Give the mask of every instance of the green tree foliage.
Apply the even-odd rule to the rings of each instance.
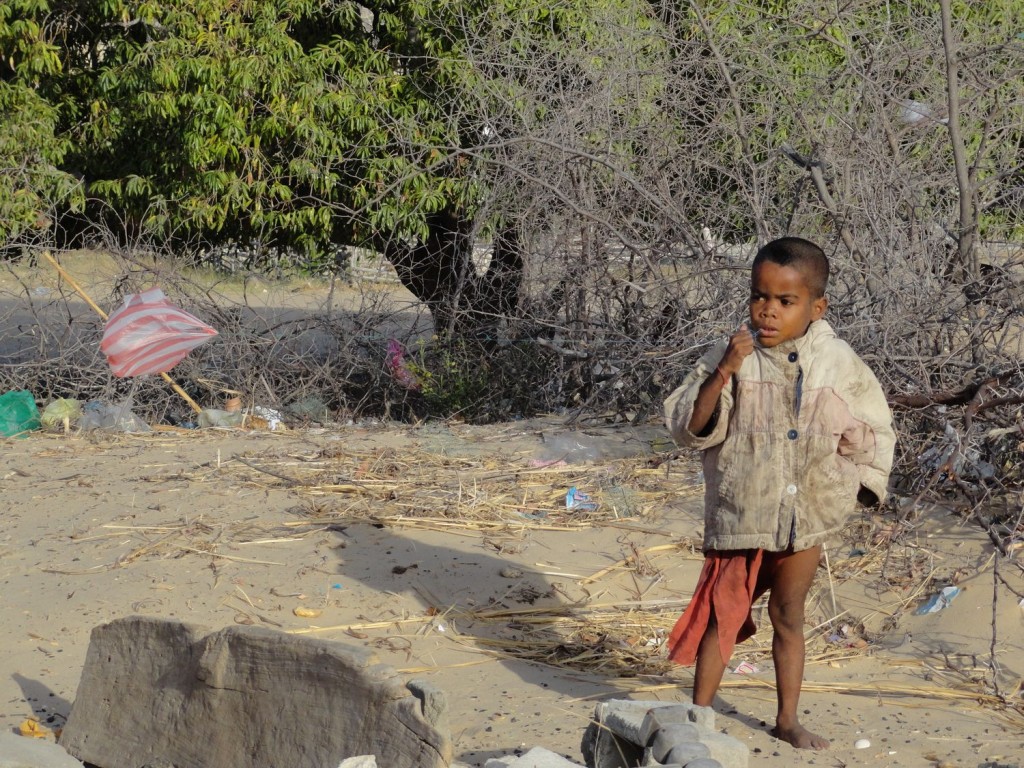
[[[55,206],[74,207],[81,205],[82,190],[75,178],[60,167],[69,146],[68,138],[57,135],[58,108],[40,92],[40,84],[61,75],[62,64],[57,47],[47,40],[41,24],[50,9],[46,0],[8,0],[0,5],[0,242],[33,236],[34,231],[48,229]]]
[[[481,319],[514,311],[527,264],[523,253],[557,232],[585,243],[586,280],[603,280],[601,244],[615,238],[633,255],[652,244],[685,241],[694,251],[702,224],[730,239],[762,238],[801,224],[835,235],[856,251],[873,237],[891,253],[921,237],[919,222],[936,210],[945,224],[959,194],[949,175],[951,144],[936,118],[911,126],[898,116],[908,103],[925,103],[939,115],[946,95],[937,2],[866,2],[835,7],[822,2],[688,3],[630,0],[418,0],[357,3],[346,0],[13,0],[0,7],[2,160],[0,233],[9,238],[40,223],[47,212],[80,202],[84,178],[92,217],[175,244],[255,241],[321,254],[345,244],[368,245],[388,255],[404,281],[448,329],[461,317]],[[991,3],[954,3],[966,143],[971,156],[981,228],[986,234],[1006,235],[1018,226],[1021,120],[1018,0]],[[495,244],[488,274],[478,274],[470,259],[472,243],[482,238]],[[879,237],[876,212],[896,210],[903,225]],[[865,199],[862,190],[892,190],[892,203]]]
[[[443,321],[513,308],[523,265],[519,236],[525,178],[551,186],[532,166],[540,155],[570,151],[578,158],[589,152],[600,189],[616,184],[616,175],[647,150],[622,129],[651,118],[659,81],[622,69],[623,55],[639,65],[664,51],[642,4],[621,0],[446,2],[323,3],[312,0],[106,0],[65,6],[48,15],[45,5],[33,9],[62,31],[55,39],[67,67],[50,80],[51,105],[62,114],[60,137],[68,151],[64,164],[86,177],[93,217],[173,243],[251,241],[324,254],[340,244],[370,245],[390,256],[404,281]],[[472,233],[499,243],[490,274],[477,275],[470,261]],[[582,110],[582,96],[607,90],[603,103]]]
[[[77,19],[77,27],[106,31],[88,47],[101,50],[88,67],[76,72],[79,120],[69,128],[77,146],[73,162],[87,169],[91,193],[134,215],[142,225],[160,231],[228,232],[236,237],[275,233],[290,243],[321,245],[376,233],[426,238],[428,216],[450,207],[468,209],[476,196],[479,177],[469,173],[470,157],[458,152],[480,144],[482,119],[472,89],[489,76],[464,58],[465,34],[505,24],[522,61],[530,44],[566,45],[569,31],[584,23],[587,3],[564,4],[562,8],[520,3],[379,3],[363,9],[351,2],[325,4],[308,0],[198,0],[145,3],[110,0],[92,7],[95,17]],[[567,79],[573,73],[563,68],[551,75]]]
[[[349,206],[366,155],[358,150],[378,129],[370,115],[379,101],[391,99],[391,71],[348,40],[361,23],[354,4],[335,4],[324,14],[320,2],[204,0],[200,2],[125,3],[111,0],[87,26],[118,30],[104,42],[97,66],[81,74],[82,120],[71,128],[77,140],[74,160],[87,170],[91,194],[123,212],[140,227],[154,234],[216,241],[228,238],[255,239],[314,250],[350,236],[350,223],[334,213]]]

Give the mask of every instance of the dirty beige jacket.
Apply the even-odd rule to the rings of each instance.
[[[717,411],[702,436],[687,430],[699,388],[721,360],[728,344],[724,339],[705,355],[665,404],[666,425],[677,443],[702,450],[705,485],[705,516],[704,551],[761,548],[769,551],[800,550],[829,541],[855,509],[862,485],[881,501],[885,498],[895,442],[890,411],[878,381],[868,367],[823,319],[813,322],[804,336],[770,349],[757,346],[721,394]]]

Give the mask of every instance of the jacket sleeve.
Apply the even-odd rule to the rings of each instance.
[[[688,428],[699,389],[723,358],[727,345],[727,341],[722,341],[700,358],[694,369],[687,375],[681,385],[670,394],[665,404],[665,420],[666,426],[677,444],[701,450],[717,445],[725,440],[733,399],[731,387],[725,387],[722,391],[716,411],[709,429],[705,430],[706,434],[699,436],[692,433]]]
[[[845,396],[852,416],[851,422],[840,438],[839,453],[850,460],[857,466],[861,485],[875,495],[881,504],[886,498],[888,482],[892,467],[896,436],[892,424],[892,415],[882,388],[872,371],[860,358],[853,354],[853,369],[848,377]]]

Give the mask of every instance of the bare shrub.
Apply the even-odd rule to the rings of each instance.
[[[825,245],[834,265],[829,319],[874,368],[897,408],[901,439],[896,484],[905,495],[942,489],[980,501],[1021,486],[1015,467],[1021,454],[1024,260],[1020,246],[1023,59],[1005,3],[978,5],[960,19],[945,0],[935,10],[904,4],[852,4],[833,9],[809,2],[749,6],[727,3],[586,4],[588,25],[551,22],[541,36],[504,4],[469,14],[461,4],[438,5],[434,35],[459,53],[464,82],[435,94],[458,142],[446,147],[421,142],[400,115],[380,115],[410,176],[446,167],[473,181],[460,210],[437,213],[447,223],[422,241],[378,231],[366,237],[406,281],[430,278],[428,323],[421,306],[398,307],[370,291],[343,310],[329,304],[301,314],[268,314],[249,291],[266,278],[248,273],[205,281],[142,256],[160,249],[139,239],[129,222],[99,244],[123,260],[124,270],[108,287],[107,307],[130,288],[158,278],[174,297],[216,324],[222,336],[193,355],[177,372],[200,397],[235,388],[273,406],[316,394],[336,412],[485,419],[564,409],[572,418],[656,419],[663,398],[710,343],[743,320],[750,258],[759,244],[786,233],[806,236]],[[129,383],[110,381],[93,347],[101,326],[67,295],[44,302],[24,283],[15,291],[30,317],[9,340],[16,353],[4,369],[7,384],[30,383],[44,396],[67,389],[98,395],[120,394]],[[428,386],[406,390],[385,366],[387,340],[400,340]],[[406,269],[410,257],[436,258],[428,275]],[[339,209],[336,215],[367,229],[369,213]],[[557,4],[548,10],[571,21],[575,6]],[[135,397],[160,399],[144,382]],[[154,411],[161,416],[175,408],[172,397]]]

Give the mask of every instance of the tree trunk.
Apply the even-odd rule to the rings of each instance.
[[[391,241],[383,248],[385,255],[395,268],[400,281],[414,296],[426,305],[432,316],[436,334],[450,337],[486,334],[491,331],[501,318],[511,316],[518,307],[524,264],[521,248],[516,230],[510,227],[499,233],[494,242],[492,258],[485,274],[478,275],[472,257],[471,222],[447,210],[430,215],[427,220],[428,236],[424,241],[413,244]]]
[[[979,266],[975,244],[978,227],[977,213],[974,202],[977,191],[960,126],[959,68],[957,44],[954,38],[951,5],[950,0],[940,0],[943,48],[945,56],[947,94],[947,129],[953,153],[959,203],[959,216],[958,220],[956,277],[963,283],[979,280],[980,275]]]

